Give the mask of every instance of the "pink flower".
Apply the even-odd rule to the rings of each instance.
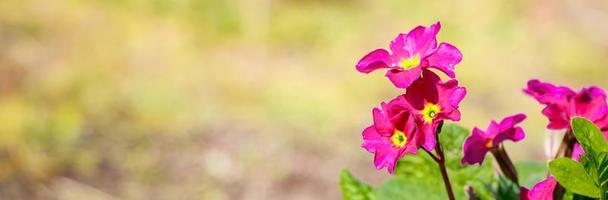
[[[570,120],[574,117],[583,117],[591,121],[603,131],[606,137],[608,134],[608,105],[606,102],[606,94],[601,88],[595,87],[582,88],[578,93],[567,87],[554,85],[549,83],[544,83],[537,80],[529,80],[528,87],[524,89],[525,93],[533,97],[538,101],[546,106],[542,112],[549,120],[548,129],[558,130],[561,129],[571,129],[570,124]],[[573,149],[572,158],[578,161],[580,157],[584,152],[582,148],[576,143]]]
[[[482,164],[486,153],[492,149],[498,147],[499,144],[506,140],[511,140],[515,142],[522,140],[525,136],[523,129],[517,126],[516,125],[522,122],[527,116],[523,114],[518,114],[504,118],[499,124],[495,121],[491,121],[487,129],[485,132],[475,127],[473,130],[471,135],[465,140],[463,150],[464,157],[461,161],[461,164],[467,163],[471,165],[476,164],[474,163]]]
[[[520,191],[520,200],[553,200],[553,192],[555,188],[557,183],[553,176],[549,176],[548,178],[538,183],[533,186],[532,190],[528,191],[526,188],[522,187]]]
[[[422,145],[428,152],[434,149],[436,142],[435,136],[438,125],[444,120],[460,121],[459,104],[466,94],[466,88],[458,86],[458,81],[454,79],[446,82],[441,82],[440,77],[429,70],[425,69],[422,73],[423,78],[413,82],[402,97],[409,109],[415,117],[418,130],[424,137],[424,141]]]
[[[389,69],[386,75],[395,86],[399,88],[406,88],[414,81],[419,78],[422,70],[429,67],[438,69],[443,72],[451,78],[455,78],[454,66],[461,61],[462,55],[457,48],[448,43],[442,43],[437,46],[436,36],[440,29],[441,25],[437,22],[429,27],[419,26],[413,29],[407,34],[399,34],[390,44],[391,53],[384,49],[377,49],[369,53],[360,60],[356,66],[357,70],[363,73],[369,73],[377,69],[384,68]]]
[[[549,120],[548,129],[558,130],[571,128],[569,124],[572,117],[583,117],[593,122],[597,125],[604,131],[608,129],[608,118],[606,117],[608,113],[608,106],[606,103],[606,95],[602,89],[595,87],[582,88],[578,93],[567,87],[558,86],[548,83],[544,83],[537,80],[529,80],[528,87],[524,89],[525,93],[533,97],[539,102],[545,106],[542,112]]]
[[[373,116],[373,125],[365,129],[362,134],[364,142],[361,146],[374,155],[374,163],[377,169],[388,168],[389,173],[393,174],[398,160],[407,154],[417,154],[418,142],[421,141],[416,134],[416,128],[413,117],[410,112],[406,109],[403,99],[397,98],[388,103],[381,103],[382,109],[374,108],[372,112]]]

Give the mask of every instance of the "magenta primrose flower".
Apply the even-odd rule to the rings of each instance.
[[[528,191],[529,190],[523,187],[522,187],[520,191],[520,200],[553,200],[553,193],[557,183],[554,177],[550,176],[548,178],[538,183],[533,186],[532,190]]]
[[[396,98],[388,103],[381,103],[382,109],[376,108],[372,109],[373,119],[373,124],[364,130],[362,134],[364,142],[361,146],[369,152],[374,154],[374,163],[377,169],[387,168],[391,175],[394,171],[398,160],[407,154],[416,154],[420,139],[416,136],[416,128],[414,118],[406,108],[404,100],[400,98]]]
[[[574,117],[583,117],[593,122],[603,131],[608,131],[608,106],[606,102],[606,95],[604,91],[597,87],[590,87],[581,89],[578,93],[567,87],[558,86],[548,83],[544,83],[537,80],[529,80],[528,87],[524,89],[525,93],[533,97],[546,107],[541,111],[549,120],[548,129],[556,130],[565,129],[570,129],[570,120]]]
[[[377,49],[369,53],[361,59],[356,66],[357,71],[364,73],[369,73],[378,69],[385,68],[389,69],[386,75],[393,84],[399,88],[406,88],[414,81],[419,78],[423,69],[428,68],[434,68],[440,70],[451,78],[455,78],[454,66],[460,62],[462,58],[461,52],[455,47],[448,43],[442,43],[437,46],[436,36],[441,27],[440,22],[437,22],[429,27],[419,26],[413,29],[407,34],[399,34],[390,44],[391,53],[384,49]]]
[[[522,128],[517,126],[516,125],[522,122],[526,118],[526,114],[517,114],[505,118],[498,123],[496,121],[492,120],[485,132],[475,127],[472,132],[472,134],[464,141],[463,152],[464,156],[460,163],[472,165],[477,163],[481,165],[482,164],[486,153],[495,148],[505,140],[509,140],[517,142],[525,138],[525,134]]]
[[[608,105],[606,102],[606,94],[601,88],[595,87],[582,88],[578,93],[567,87],[554,85],[549,83],[544,83],[537,80],[529,80],[528,87],[524,89],[525,93],[533,97],[542,104],[546,105],[542,112],[549,120],[548,129],[558,130],[563,129],[570,129],[570,120],[574,117],[583,117],[593,122],[608,137]],[[572,158],[578,161],[581,154],[585,153],[578,143],[573,148]]]
[[[458,81],[454,79],[442,83],[438,75],[425,68],[422,73],[423,78],[414,81],[403,96],[408,108],[416,118],[416,124],[424,140],[422,145],[428,152],[434,149],[436,142],[435,136],[437,128],[442,120],[460,121],[461,114],[458,109],[459,104],[466,94],[466,88],[458,86]]]

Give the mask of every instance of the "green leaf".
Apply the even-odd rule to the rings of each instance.
[[[596,157],[586,155],[581,158],[584,166],[586,166],[586,170],[595,177],[597,177],[597,181],[596,184],[599,185],[601,191],[600,196],[603,200],[604,199],[608,198],[608,152],[600,152]],[[590,161],[596,164],[594,165],[589,165]]]
[[[593,198],[577,194],[567,191],[564,193],[563,200],[597,200],[597,198]]]
[[[602,132],[591,122],[586,119],[577,117],[577,118],[572,119],[571,123],[572,127],[573,133],[581,146],[582,146],[586,153],[590,153],[595,154],[604,151],[608,151],[608,144]]]
[[[563,187],[575,193],[591,197],[598,198],[600,193],[600,189],[596,186],[594,180],[585,170],[581,164],[575,161],[568,158],[559,158],[550,162],[549,167],[551,173]]]
[[[340,186],[342,193],[343,199],[348,200],[371,200],[375,199],[374,195],[372,191],[372,187],[354,178],[348,170],[342,170],[340,178]]]

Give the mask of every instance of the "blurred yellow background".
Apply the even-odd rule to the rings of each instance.
[[[529,137],[522,143],[508,144],[508,150],[516,160],[545,160],[544,143],[549,134],[544,128],[547,121],[540,113],[541,106],[521,92],[528,79],[534,78],[579,88],[586,85],[608,86],[608,2],[601,0],[454,0],[450,1],[278,0],[75,0],[55,1],[33,0],[2,0],[0,4],[0,199],[339,199],[338,176],[342,168],[351,169],[355,175],[376,185],[388,178],[388,173],[374,169],[371,155],[359,147],[361,130],[370,124],[372,107],[399,94],[379,71],[366,76],[354,70],[354,65],[363,55],[376,48],[387,48],[390,40],[418,25],[428,25],[440,20],[443,27],[437,39],[452,43],[462,51],[464,58],[456,71],[461,84],[467,87],[468,93],[461,106],[463,126],[485,128],[490,120],[519,112],[529,114],[524,126]]]

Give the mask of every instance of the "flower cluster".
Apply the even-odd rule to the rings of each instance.
[[[446,43],[437,44],[436,36],[441,26],[439,22],[428,27],[418,26],[406,34],[399,34],[390,44],[391,53],[383,49],[374,50],[362,58],[356,66],[357,70],[363,73],[368,73],[378,69],[385,68],[389,69],[386,75],[396,88],[406,88],[405,92],[387,103],[381,103],[380,107],[372,109],[373,124],[363,130],[363,142],[362,147],[374,155],[374,164],[379,169],[386,167],[392,175],[399,159],[408,154],[416,154],[421,147],[426,151],[432,151],[437,146],[437,129],[444,120],[460,121],[459,104],[466,94],[466,88],[458,86],[453,67],[461,61],[462,55],[458,49],[450,44]],[[444,81],[430,68],[436,69],[444,73],[452,79]]]
[[[409,154],[416,154],[422,149],[438,164],[450,199],[455,199],[447,172],[446,161],[438,135],[445,120],[460,121],[461,116],[459,105],[467,93],[466,89],[458,84],[454,68],[462,59],[462,55],[458,49],[449,43],[438,43],[436,37],[442,25],[438,22],[428,27],[418,26],[406,34],[400,34],[390,42],[389,50],[381,49],[374,50],[360,59],[356,66],[357,71],[366,74],[379,69],[386,69],[386,76],[395,87],[405,91],[393,99],[372,109],[373,123],[362,131],[363,142],[362,147],[374,155],[374,164],[377,169],[387,168],[389,173],[393,174],[400,159]],[[598,87],[583,88],[577,92],[569,88],[531,79],[522,91],[544,105],[542,112],[549,120],[547,128],[553,130],[565,130],[564,137],[552,163],[556,163],[557,169],[551,167],[551,174],[530,189],[520,186],[516,168],[509,157],[503,145],[503,141],[519,142],[525,138],[524,129],[518,125],[528,117],[522,113],[508,116],[498,121],[492,120],[485,130],[475,127],[463,143],[461,165],[482,165],[487,154],[491,153],[503,176],[519,187],[520,200],[552,200],[554,196],[561,200],[565,191],[576,192],[559,184],[578,176],[566,177],[562,175],[571,173],[566,166],[570,164],[580,164],[581,167],[590,166],[589,162],[593,162],[598,154],[593,148],[600,149],[607,144],[602,141],[602,132],[608,141],[608,107],[606,93]],[[470,199],[477,199],[473,187],[466,187]],[[588,153],[581,163],[580,156],[585,153],[578,143],[580,141]],[[443,80],[436,72],[447,75],[447,80]],[[588,190],[585,195],[594,195],[592,190]],[[552,170],[564,170],[561,174]],[[584,172],[589,173],[589,169],[585,168]]]

